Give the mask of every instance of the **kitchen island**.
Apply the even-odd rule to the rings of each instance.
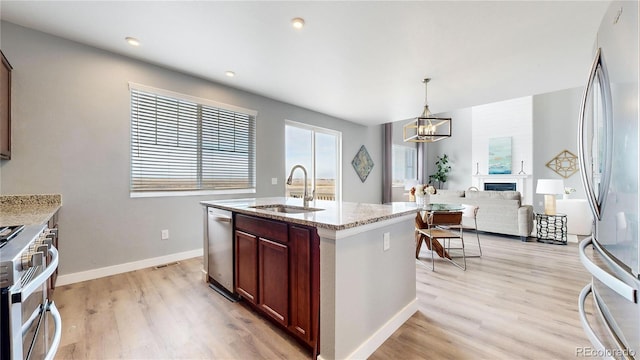
[[[276,197],[268,198],[203,201],[202,205],[233,212],[235,219],[238,215],[312,228],[316,230],[319,241],[319,280],[320,336],[319,357],[325,359],[366,358],[371,354],[396,330],[417,311],[414,234],[414,220],[417,210],[414,203],[393,203],[388,205],[322,201],[312,201],[308,207],[321,210],[298,213],[286,213],[269,206],[276,204],[301,208],[303,200]]]

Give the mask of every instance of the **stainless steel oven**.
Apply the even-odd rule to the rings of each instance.
[[[61,340],[61,318],[56,306],[48,297],[48,281],[57,269],[58,261],[58,251],[53,245],[57,230],[41,226],[24,226],[8,241],[4,243],[0,251],[0,360],[38,359],[53,359]]]

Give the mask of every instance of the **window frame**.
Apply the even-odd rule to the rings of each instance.
[[[186,196],[209,195],[246,194],[256,194],[257,174],[256,158],[257,154],[257,111],[219,102],[212,100],[189,95],[132,82],[128,82],[129,90],[130,112],[129,123],[130,127],[129,142],[129,195],[131,198],[148,197],[163,197]],[[248,173],[253,175],[248,180],[253,183],[249,187],[238,189],[199,189],[177,190],[166,190],[134,191],[132,185],[134,169],[133,162],[133,156],[134,146],[133,142],[134,130],[134,108],[132,100],[132,93],[134,90],[148,93],[156,96],[165,97],[180,101],[194,103],[200,106],[205,106],[231,112],[236,112],[249,116],[253,124],[249,126],[252,127],[253,133],[249,135],[249,141],[252,142],[249,166]],[[199,152],[203,150],[202,135],[201,137],[202,130],[199,125],[198,142]],[[198,173],[200,179],[197,181],[202,182],[202,173]],[[198,161],[202,164],[202,158],[198,156]],[[197,122],[201,123],[200,117]]]
[[[286,130],[286,126],[291,126],[311,131],[313,135],[312,138],[312,157],[311,161],[312,165],[311,187],[310,192],[316,188],[317,169],[316,154],[316,133],[328,134],[336,137],[336,178],[337,176],[335,187],[335,200],[326,200],[331,201],[342,202],[342,132],[335,130],[311,125],[291,120],[285,119],[285,132]],[[285,166],[286,164],[286,155],[287,149],[286,138],[285,140]],[[288,176],[291,169],[286,169],[285,179]],[[286,184],[285,182],[285,195],[286,193]]]
[[[408,146],[400,144],[395,144],[395,142],[392,146],[392,162],[395,161],[395,149],[410,149],[414,153],[410,154],[404,152],[405,160],[408,159],[407,155],[411,155],[413,159],[412,166],[404,166],[405,174],[404,181],[402,184],[395,182],[395,178],[393,173],[393,169],[395,166],[395,164],[392,164],[392,176],[391,186],[399,188],[400,187],[404,187],[404,183],[408,180],[418,179],[418,164],[417,157],[418,151],[417,146]],[[406,170],[412,167],[415,174],[412,179],[406,178]]]

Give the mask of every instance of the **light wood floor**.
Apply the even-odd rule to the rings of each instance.
[[[481,238],[484,257],[468,259],[467,271],[463,271],[444,261],[436,259],[436,272],[431,271],[429,253],[423,250],[421,256],[427,267],[416,265],[419,311],[374,353],[370,359],[571,359],[576,357],[576,348],[590,346],[581,328],[577,311],[578,293],[590,278],[580,264],[576,244],[561,246],[532,242],[523,243],[516,239],[483,234]],[[228,301],[207,287],[201,280],[201,259],[197,258],[159,269],[148,269],[60,287],[55,290],[54,299],[63,317],[63,338],[56,359],[164,359],[187,358],[210,359],[288,359],[309,358],[309,354],[276,328],[243,306]],[[472,252],[475,239],[470,233],[466,237],[468,250]]]

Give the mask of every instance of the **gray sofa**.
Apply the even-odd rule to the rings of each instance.
[[[428,201],[432,203],[466,204],[479,206],[477,217],[477,222],[478,230],[487,232],[518,236],[524,241],[529,237],[533,229],[534,218],[533,205],[521,205],[521,194],[516,191],[485,191],[463,190],[459,191],[455,190],[437,190],[436,194],[430,195]],[[468,223],[469,220],[465,218],[463,221],[465,225],[473,225]]]

